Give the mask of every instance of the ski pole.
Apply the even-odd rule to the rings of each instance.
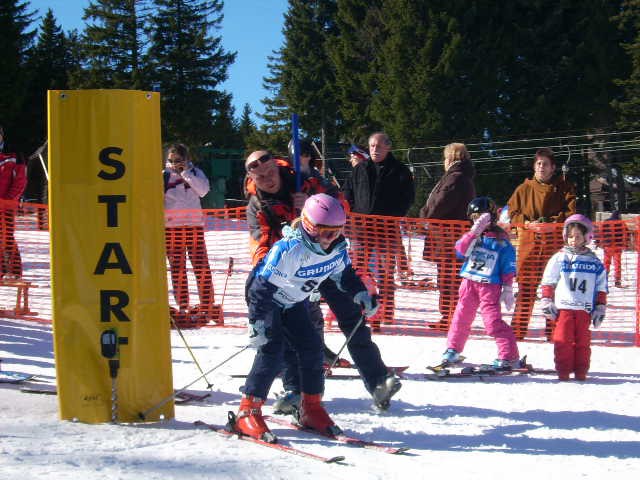
[[[298,122],[298,115],[295,113],[293,113],[291,118],[292,126],[292,139],[294,150],[294,155],[293,162],[295,173],[295,191],[300,193],[302,185],[302,177],[300,161],[299,129]]]
[[[108,359],[109,368],[111,380],[111,423],[117,423],[118,411],[117,373],[119,368],[118,349],[118,339],[116,331],[113,329],[108,329],[103,331],[100,337],[101,349],[102,356]]]
[[[325,370],[325,378],[328,374],[338,361],[342,352],[348,344],[365,319],[364,313],[360,318],[356,325],[353,329],[336,355],[331,364],[327,370]]]
[[[220,304],[220,308],[222,309],[224,302],[228,280],[232,273],[233,267],[234,262],[233,257],[229,257],[229,261],[223,291],[222,298]]]
[[[152,412],[160,408],[170,401],[174,399],[178,395],[183,392],[202,378],[203,378],[204,374],[196,378],[194,381],[175,391],[171,395],[160,401],[160,402],[143,412],[139,412],[138,416],[141,420],[145,420],[147,415]],[[208,374],[214,371],[250,347],[250,345],[246,345],[236,352],[206,372]]]
[[[314,141],[310,142],[322,161],[323,169],[326,170],[326,174],[329,176],[331,181],[339,188],[341,188],[341,186],[330,166],[328,160],[324,156]],[[325,173],[323,170],[323,176]]]
[[[173,326],[177,331],[195,364],[202,375],[202,376],[207,384],[207,389],[212,390],[213,384],[208,381],[204,372],[196,358],[192,350],[186,340],[180,328],[179,328],[172,315],[170,315],[171,322]]]

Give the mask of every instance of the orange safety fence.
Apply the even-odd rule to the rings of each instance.
[[[373,216],[351,213],[344,233],[351,242],[350,256],[357,270],[378,293],[381,307],[377,315],[368,321],[375,332],[386,334],[445,336],[449,319],[456,307],[461,263],[455,256],[454,243],[471,225],[467,222]],[[168,296],[174,319],[179,327],[245,327],[248,310],[244,298],[244,284],[251,267],[245,207],[240,208],[168,212],[176,221],[172,223],[190,226],[167,228],[167,254]],[[47,322],[51,320],[49,241],[46,205],[0,201],[0,223],[3,275],[0,284],[0,316]],[[610,267],[607,316],[601,327],[593,332],[593,343],[605,345],[640,345],[640,291],[637,281],[640,266],[638,262],[640,216],[632,220],[606,221],[595,224],[594,252]],[[545,340],[547,325],[539,307],[539,280],[549,257],[562,246],[561,224],[548,224],[537,230],[506,226],[518,255],[518,270],[515,284],[516,308],[514,312],[502,311],[505,321],[512,324],[518,336],[528,340]],[[472,325],[472,336],[485,337],[479,312]],[[338,330],[327,307],[323,304],[327,330]]]

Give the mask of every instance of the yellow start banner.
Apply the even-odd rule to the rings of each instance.
[[[48,91],[49,165],[49,186],[52,294],[54,345],[60,417],[91,423],[112,421],[125,422],[139,421],[139,413],[148,411],[173,394],[164,237],[162,165],[159,94],[152,92],[113,90]],[[167,402],[145,416],[150,421],[173,417],[173,402]]]

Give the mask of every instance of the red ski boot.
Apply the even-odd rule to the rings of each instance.
[[[269,429],[262,416],[261,407],[264,403],[263,399],[250,396],[243,396],[239,408],[238,414],[236,415],[229,411],[229,427],[235,432],[261,440],[270,443],[277,443],[277,438]]]
[[[340,435],[342,431],[331,419],[321,403],[322,394],[316,394],[314,395],[302,393],[302,397],[300,411],[298,417],[298,421],[302,426],[324,433],[331,435]]]

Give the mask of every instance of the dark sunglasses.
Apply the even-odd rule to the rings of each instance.
[[[272,159],[272,158],[271,154],[265,154],[260,157],[247,164],[246,165],[246,171],[250,171],[256,168],[260,165]]]

